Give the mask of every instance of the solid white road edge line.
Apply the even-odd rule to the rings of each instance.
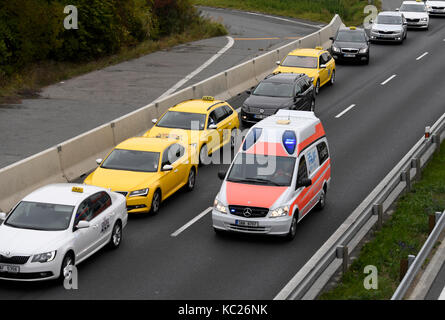
[[[430,53],[428,52],[423,53],[421,56],[420,56],[416,58],[417,61],[421,59]]]
[[[225,36],[228,40],[228,42],[225,47],[224,47],[220,50],[203,64],[177,83],[172,87],[169,89],[158,98],[153,102],[156,102],[164,98],[173,93],[198,74],[206,68],[233,46],[234,42],[235,42],[233,38],[229,36]]]
[[[172,232],[171,237],[176,237],[185,230],[203,217],[207,214],[212,210],[212,207],[210,207],[208,208],[194,218],[188,222],[183,226],[173,233]]]
[[[395,73],[394,75],[393,75],[381,83],[381,85],[384,85],[390,81],[397,76],[396,75]]]
[[[357,105],[353,104],[347,108],[336,116],[335,117],[335,118],[339,118],[349,111]]]
[[[263,14],[251,12],[244,12],[251,15],[263,16],[264,17],[271,18],[275,19],[292,23],[306,26],[318,29],[320,29],[324,26],[320,25],[315,25],[298,21],[288,19],[274,16]]]
[[[441,294],[442,295],[440,295],[438,300],[445,300],[445,286]]]

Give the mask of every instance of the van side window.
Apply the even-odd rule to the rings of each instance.
[[[324,163],[329,157],[329,153],[327,145],[325,142],[322,142],[317,145],[317,149],[319,158],[320,165]]]
[[[302,156],[299,163],[297,177],[297,183],[303,180],[304,179],[308,178],[307,168],[305,156]]]
[[[307,164],[307,169],[309,177],[311,177],[314,172],[319,168],[319,159],[316,147],[314,146],[310,148],[306,154]]]

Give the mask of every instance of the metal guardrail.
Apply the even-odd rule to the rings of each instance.
[[[431,252],[443,230],[445,230],[445,211],[442,213],[436,213],[436,222],[435,226],[433,230],[426,241],[416,257],[409,267],[408,270],[392,297],[391,300],[401,300],[405,295],[426,259]]]
[[[425,134],[371,193],[352,213],[337,230],[279,293],[274,300],[279,300],[315,299],[342,265],[344,270],[348,267],[349,253],[353,251],[369,231],[376,225],[381,226],[384,212],[389,208],[403,192],[411,190],[412,181],[420,179],[422,169],[436,151],[440,149],[440,144],[445,138],[445,114],[431,127],[426,127]]]

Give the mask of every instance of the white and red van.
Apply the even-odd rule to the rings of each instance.
[[[216,197],[212,213],[213,226],[216,232],[225,231],[230,231],[262,234],[283,235],[292,240],[295,236],[297,223],[303,218],[315,207],[321,209],[325,206],[326,196],[330,184],[331,174],[331,164],[328,144],[322,124],[313,112],[286,110],[279,110],[278,113],[261,121],[251,128],[245,138],[240,149],[227,172],[219,172],[218,175],[223,181],[220,191]]]

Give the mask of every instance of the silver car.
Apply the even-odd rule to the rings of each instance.
[[[370,39],[372,42],[383,41],[389,41],[401,43],[406,39],[407,35],[407,21],[402,12],[395,12],[389,11],[379,13],[375,21],[372,22],[370,33]]]

